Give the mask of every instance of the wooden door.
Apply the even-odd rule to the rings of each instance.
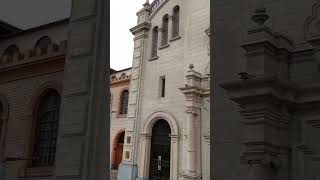
[[[120,144],[117,144],[117,148],[115,156],[115,162],[114,166],[116,170],[118,169],[120,164],[122,161],[123,148],[123,144],[122,143],[118,143]]]

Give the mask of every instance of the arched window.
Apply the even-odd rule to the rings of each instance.
[[[121,96],[120,103],[120,107],[119,114],[127,114],[128,106],[129,92],[130,91],[127,90],[123,91]]]
[[[158,28],[157,26],[153,28],[152,35],[152,46],[151,57],[155,57],[157,56],[158,42]]]
[[[4,63],[8,62],[12,62],[13,60],[14,55],[18,53],[19,55],[19,48],[15,45],[10,45],[4,52],[2,56],[2,60],[6,61]]]
[[[173,27],[172,32],[172,38],[180,36],[179,35],[179,28],[180,14],[180,10],[179,6],[175,6],[173,9],[173,24],[172,29]]]
[[[168,23],[169,17],[167,14],[163,16],[162,21],[162,38],[161,45],[167,45],[168,43]]]
[[[35,135],[33,153],[32,157],[36,158],[32,161],[32,167],[46,166],[50,166],[54,165],[55,159],[56,148],[58,128],[59,118],[59,113],[61,98],[57,91],[52,90],[46,93],[42,98],[39,104],[37,111],[37,118],[35,130],[36,130]]]
[[[36,42],[35,46],[35,50],[40,49],[40,55],[47,54],[49,45],[52,43],[51,39],[47,36],[45,36],[41,38]]]

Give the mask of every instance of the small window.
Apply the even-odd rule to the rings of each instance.
[[[165,97],[165,76],[161,76],[163,77],[160,77],[160,97]]]
[[[128,151],[126,151],[125,155],[125,159],[129,159],[130,155],[130,152]]]
[[[158,42],[158,27],[154,27],[152,33],[152,44],[151,57],[155,57],[157,56]]]
[[[173,9],[173,17],[172,15],[173,19],[172,34],[172,38],[178,37],[179,35],[179,25],[180,17],[178,16],[180,16],[179,12],[180,14],[180,10],[179,6],[175,6]]]
[[[130,144],[131,142],[131,136],[128,136],[127,139],[127,144]]]
[[[128,106],[129,92],[130,91],[127,90],[123,91],[123,92],[121,96],[120,105],[120,109],[119,114],[123,115],[126,114],[127,114]]]

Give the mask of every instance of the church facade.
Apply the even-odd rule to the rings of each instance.
[[[124,180],[147,179],[210,179],[210,173],[210,128],[209,114],[210,102],[210,94],[209,90],[210,78],[210,59],[209,44],[210,40],[209,5],[209,0],[190,1],[174,0],[156,0],[150,3],[146,2],[137,14],[137,25],[130,30],[134,36],[134,50],[131,68],[117,71],[110,69],[110,116],[111,120],[110,139],[110,158],[111,178]],[[82,170],[77,167],[83,167],[81,153],[71,142],[66,143],[61,139],[74,138],[80,135],[77,131],[86,126],[75,120],[81,119],[79,113],[88,108],[80,102],[69,110],[75,113],[63,114],[63,104],[78,98],[68,96],[66,92],[76,92],[80,82],[90,81],[80,73],[85,70],[81,60],[68,60],[72,54],[83,51],[70,51],[70,46],[68,31],[70,27],[70,19],[66,19],[26,30],[22,30],[4,22],[0,22],[0,136],[0,156],[1,160],[0,175],[8,180],[28,179],[32,180],[43,179],[49,180],[80,177]],[[71,73],[80,72],[78,79],[67,75]],[[73,156],[67,156],[63,149],[74,151]],[[70,62],[80,67],[69,66]]]
[[[210,54],[209,50],[210,34],[210,0],[191,1],[177,0],[156,0],[151,3],[147,1],[141,10],[137,12],[138,20],[136,26],[130,29],[134,36],[134,49],[131,73],[127,119],[131,122],[131,126],[126,129],[123,148],[123,158],[118,171],[118,180],[138,179],[142,180],[159,178],[172,180],[185,179],[210,179],[210,170],[210,120],[210,94],[209,90],[210,78]]]

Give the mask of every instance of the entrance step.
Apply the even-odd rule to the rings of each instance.
[[[118,170],[111,170],[110,175],[110,180],[117,180]]]

